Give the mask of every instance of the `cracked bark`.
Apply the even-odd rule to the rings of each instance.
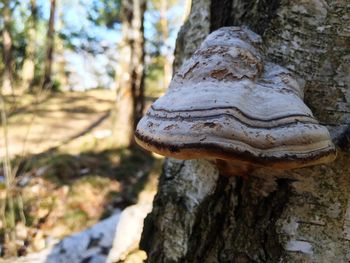
[[[176,70],[194,51],[209,32],[222,26],[237,25],[245,25],[263,36],[265,50],[271,60],[288,68],[305,81],[305,100],[316,116],[321,122],[329,127],[332,136],[339,146],[338,158],[334,163],[286,172],[263,169],[254,171],[245,179],[219,176],[217,168],[210,162],[201,160],[179,161],[167,159],[160,179],[158,193],[155,199],[153,211],[146,219],[141,245],[148,254],[150,262],[350,262],[350,256],[350,157],[349,147],[350,143],[350,1],[299,0],[253,1],[234,0],[226,1],[193,0],[191,13],[178,38],[174,66]]]

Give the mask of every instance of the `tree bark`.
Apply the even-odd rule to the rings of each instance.
[[[116,116],[114,122],[114,130],[118,145],[123,146],[131,146],[134,142],[134,132],[136,124],[143,114],[144,104],[144,58],[145,54],[144,49],[144,13],[146,9],[146,0],[122,0],[121,4],[122,24],[122,40],[119,48],[120,54],[118,66],[116,73],[116,90],[117,94],[116,99]]]
[[[167,41],[169,37],[169,28],[167,15],[168,9],[168,5],[167,0],[160,0],[159,4],[160,18],[160,24],[162,39],[165,49],[166,50],[164,55],[163,56],[163,73],[164,71],[163,82],[164,88],[167,88],[171,79],[172,71],[172,64],[171,57],[168,50]]]
[[[4,0],[3,3],[2,13],[3,17],[2,44],[3,42],[3,52],[2,56],[4,65],[2,84],[2,92],[7,93],[11,93],[13,90],[13,73],[12,50],[12,34],[11,36],[12,29],[11,12],[10,5],[9,7],[10,1],[8,0]]]
[[[140,247],[147,251],[149,262],[330,262],[350,262],[350,163],[349,139],[350,133],[350,5],[348,1],[300,0],[249,1],[235,0],[216,1],[212,0],[193,0],[190,17],[180,32],[177,42],[175,61],[175,70],[191,55],[209,32],[223,26],[244,25],[262,35],[265,51],[270,60],[288,68],[305,81],[305,100],[321,123],[328,127],[334,140],[338,145],[338,157],[334,163],[285,172],[262,169],[250,173],[248,177],[223,177],[212,162],[201,160],[180,161],[167,159],[160,180],[153,210],[146,219]]]
[[[30,4],[31,14],[28,21],[28,26],[27,30],[28,38],[28,42],[26,50],[26,58],[23,65],[22,80],[23,89],[31,91],[32,90],[33,82],[35,74],[35,67],[36,45],[36,37],[38,18],[38,10],[36,0],[30,0]]]
[[[55,42],[55,61],[53,69],[57,78],[59,79],[60,83],[60,89],[63,91],[68,91],[69,89],[69,72],[67,72],[67,60],[65,56],[65,51],[64,40],[60,37],[56,37]],[[65,25],[64,24],[64,9],[62,5],[58,4],[58,8],[56,5],[57,15],[56,28],[57,32],[61,32]]]
[[[55,28],[54,29],[55,24],[56,2],[56,0],[51,0],[50,3],[50,15],[48,25],[48,29],[46,39],[46,50],[45,65],[44,72],[43,89],[51,89],[52,87],[52,72],[53,56],[54,48]]]

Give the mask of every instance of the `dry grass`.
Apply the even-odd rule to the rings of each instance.
[[[153,158],[138,149],[118,149],[114,147],[113,139],[110,135],[111,121],[108,114],[114,102],[114,95],[112,91],[104,90],[95,90],[84,93],[75,92],[54,94],[40,101],[29,95],[16,99],[17,104],[16,108],[6,108],[10,111],[8,120],[9,154],[12,165],[19,168],[17,173],[12,173],[15,177],[16,196],[23,196],[23,209],[18,201],[14,204],[15,222],[16,246],[20,255],[33,251],[37,251],[45,247],[45,240],[52,238],[60,238],[71,233],[85,229],[111,213],[117,208],[121,209],[136,202],[138,198],[152,198],[156,184],[155,179],[159,173],[161,165],[159,159],[155,162]],[[0,148],[1,156],[4,157],[4,145],[1,141]],[[0,182],[0,195],[3,195],[5,188]],[[21,217],[19,211],[23,211],[26,222]],[[21,158],[22,148],[26,149],[25,154]],[[4,233],[0,231],[0,244]],[[0,172],[0,177],[4,175],[4,168]],[[146,188],[141,197],[137,195]],[[7,97],[7,103],[13,98]],[[5,224],[1,219],[0,224]]]
[[[8,106],[9,114],[8,120],[9,140],[9,152],[10,156],[19,155],[22,153],[24,143],[26,154],[34,154],[43,152],[53,147],[56,147],[64,143],[68,140],[88,129],[90,125],[98,120],[110,110],[113,104],[113,91],[107,90],[93,90],[85,93],[77,92],[57,93],[42,99],[37,103],[35,96],[25,94],[22,99],[16,98],[17,103],[16,107],[12,107]],[[14,102],[12,97],[8,97],[8,105]],[[4,145],[2,141],[0,143],[0,149],[4,149]],[[30,131],[26,139],[28,128]],[[0,151],[0,157],[4,154]]]

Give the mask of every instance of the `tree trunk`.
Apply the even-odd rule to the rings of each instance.
[[[12,50],[12,35],[11,37],[12,27],[11,12],[9,4],[11,2],[8,0],[4,0],[3,3],[2,13],[3,17],[2,44],[3,42],[3,58],[4,68],[3,75],[2,92],[7,93],[9,93],[13,91],[13,73]]]
[[[146,9],[146,0],[122,0],[121,12],[122,16],[122,39],[119,50],[119,63],[116,74],[117,91],[116,104],[116,114],[114,122],[114,130],[118,145],[123,146],[129,146],[134,144],[134,130],[136,124],[142,115],[144,107],[144,27],[143,23],[144,19],[144,13]]]
[[[169,37],[169,30],[167,14],[168,10],[168,5],[167,0],[160,0],[159,6],[160,5],[159,11],[160,9],[160,24],[162,39],[166,51],[163,57],[163,72],[164,70],[163,83],[165,89],[168,86],[171,79],[172,73],[172,60],[168,50],[167,41]]]
[[[60,82],[60,89],[63,91],[68,91],[69,89],[69,74],[67,71],[67,61],[65,55],[65,50],[64,41],[61,37],[57,37],[55,40],[55,62],[53,68],[53,70],[55,73]],[[58,8],[56,5],[57,15],[56,29],[58,33],[59,32],[64,28],[64,9],[62,5],[58,4]]]
[[[51,0],[50,3],[50,15],[48,25],[48,29],[46,39],[46,52],[45,65],[44,72],[43,89],[51,89],[52,87],[52,78],[51,80],[52,72],[53,57],[54,47],[54,42],[55,28],[54,30],[55,23],[56,1],[57,0]]]
[[[208,161],[200,160],[178,161],[170,159],[166,160],[159,184],[152,213],[146,217],[141,246],[147,252],[149,262],[334,262],[350,262],[350,150],[350,15],[350,5],[348,1],[300,0],[287,1],[193,0],[190,17],[181,30],[177,42],[175,62],[175,70],[191,55],[209,32],[223,26],[245,25],[262,36],[265,49],[270,60],[287,68],[305,80],[305,100],[321,123],[328,127],[334,140],[338,146],[338,157],[334,163],[285,172],[262,169],[254,171],[246,178],[220,176],[217,168]]]
[[[22,80],[23,89],[26,90],[32,90],[33,82],[35,74],[35,67],[36,45],[36,37],[38,17],[38,10],[36,0],[30,0],[31,15],[29,18],[27,31],[28,37],[28,42],[26,50],[26,58],[23,65]]]

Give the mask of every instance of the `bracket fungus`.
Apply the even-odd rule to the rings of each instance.
[[[138,123],[135,134],[137,143],[146,149],[162,155],[182,159],[215,159],[219,165],[235,167],[234,171],[239,174],[251,168],[264,167],[283,169],[291,169],[330,162],[336,158],[336,150],[331,140],[328,130],[318,122],[303,101],[303,88],[288,70],[267,60],[264,56],[260,36],[245,28],[235,27],[224,27],[210,34],[194,54],[180,69],[175,75],[166,94],[153,103],[145,116]]]

